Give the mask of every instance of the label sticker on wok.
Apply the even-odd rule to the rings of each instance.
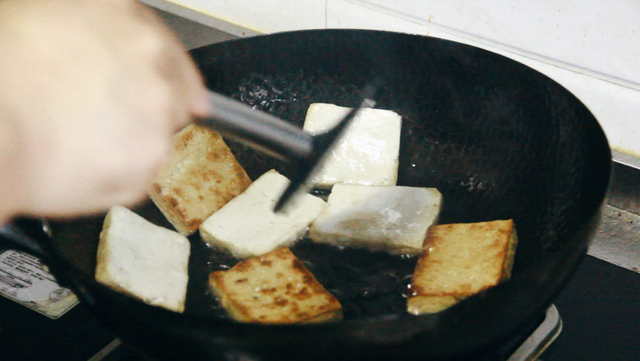
[[[38,258],[23,252],[12,250],[5,250],[0,253],[0,295],[10,299],[50,318],[57,319],[80,302],[78,298],[69,290],[58,285],[54,277],[47,271],[46,267]]]

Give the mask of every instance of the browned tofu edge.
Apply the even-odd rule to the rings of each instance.
[[[245,269],[250,269],[259,257],[250,258],[239,263],[227,271],[216,271],[211,273],[209,277],[209,282],[211,291],[218,299],[220,303],[230,317],[238,321],[248,323],[274,324],[293,323],[316,323],[338,321],[342,319],[342,308],[338,300],[321,285],[313,275],[293,253],[286,247],[281,247],[267,254],[268,255],[289,258],[293,258],[293,266],[296,271],[302,273],[303,277],[310,281],[306,284],[312,288],[311,292],[325,294],[329,300],[326,311],[311,317],[301,318],[293,322],[286,320],[269,322],[253,319],[250,315],[246,306],[237,301],[234,297],[234,290],[225,283],[225,277],[228,272],[234,272]]]
[[[237,191],[227,195],[224,200],[211,210],[210,214],[212,214],[233,198],[241,193],[251,184],[251,180],[243,167],[240,165],[220,134],[214,130],[199,125],[195,126],[190,127],[188,126],[175,135],[173,147],[175,152],[185,151],[193,137],[194,132],[199,131],[207,131],[210,138],[214,144],[213,152],[217,152],[215,157],[224,157],[233,163],[234,173],[237,177],[236,183]],[[168,194],[163,194],[164,185],[156,179],[152,184],[148,192],[149,197],[171,224],[175,227],[177,231],[184,235],[190,235],[195,232],[206,218],[192,218],[189,214],[189,210],[181,206],[180,202],[175,198],[171,192]]]
[[[475,294],[476,293],[452,292],[446,292],[425,294],[421,294],[419,290],[414,290],[415,294],[407,299],[407,309],[409,313],[416,314],[421,314],[436,313],[448,308],[462,300]],[[508,224],[509,228],[506,231],[510,236],[509,240],[502,252],[503,256],[502,271],[500,278],[496,284],[508,280],[511,276],[511,272],[513,267],[518,241],[517,233],[514,221],[510,219]],[[437,231],[439,227],[449,227],[456,224],[432,225],[428,230],[423,246],[423,250],[428,249],[438,238],[433,236]],[[425,267],[419,258],[414,274],[420,274]],[[496,285],[489,285],[479,292],[480,292]]]

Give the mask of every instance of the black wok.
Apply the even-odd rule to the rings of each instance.
[[[387,311],[353,312],[343,323],[308,326],[259,326],[236,323],[205,310],[216,302],[193,293],[206,291],[206,275],[217,262],[234,262],[205,248],[196,236],[191,236],[192,248],[188,309],[183,315],[148,306],[99,286],[92,278],[101,217],[52,223],[53,236],[48,246],[56,276],[71,286],[95,311],[98,316],[124,339],[144,349],[157,359],[425,359],[461,358],[496,347],[541,315],[571,276],[585,254],[606,193],[610,175],[610,149],[600,126],[586,107],[567,90],[540,73],[507,58],[469,46],[432,38],[376,31],[320,30],[283,33],[227,42],[196,49],[191,54],[203,72],[209,88],[301,125],[309,103],[326,102],[346,106],[357,106],[359,92],[365,84],[378,77],[382,82],[375,107],[393,110],[404,116],[398,185],[437,187],[443,195],[444,207],[439,222],[444,223],[515,219],[520,241],[512,279],[436,315],[411,316],[394,306]],[[287,175],[287,166],[232,142],[232,149],[253,179],[274,166]],[[378,255],[345,254],[341,261],[350,262],[352,257],[373,257],[363,263],[367,268],[393,267],[393,262]],[[135,209],[151,221],[169,226],[150,202]],[[330,255],[310,261],[316,267],[334,256]],[[307,254],[314,255],[313,247],[304,246]],[[335,261],[329,268],[341,267]]]

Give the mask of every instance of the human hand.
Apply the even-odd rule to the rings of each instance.
[[[115,204],[126,205],[142,199],[156,170],[168,154],[173,133],[187,123],[193,115],[203,115],[207,109],[206,95],[200,76],[180,43],[150,10],[133,0],[5,0],[0,3],[0,172],[1,220],[16,214],[55,216],[66,216],[96,212]]]

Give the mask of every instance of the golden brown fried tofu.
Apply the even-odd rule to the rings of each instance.
[[[499,220],[498,221],[462,224],[450,224],[431,226],[428,231],[412,280],[411,285],[414,295],[408,299],[408,312],[415,314],[435,313],[445,309],[465,298],[496,285],[510,277],[517,241],[517,234],[513,220]]]
[[[337,299],[322,286],[297,257],[286,247],[281,247],[269,253],[242,261],[228,271],[217,271],[210,274],[209,281],[212,290],[231,317],[241,322],[265,324],[286,324],[328,322],[342,319],[342,311],[341,306]]]
[[[174,136],[174,149],[168,161],[160,170],[153,183],[149,193],[150,197],[165,216],[178,231],[184,235],[189,235],[196,231],[201,223],[221,207],[241,193],[250,185],[251,181],[243,167],[239,164],[219,133],[206,127],[194,124],[190,124]]]

